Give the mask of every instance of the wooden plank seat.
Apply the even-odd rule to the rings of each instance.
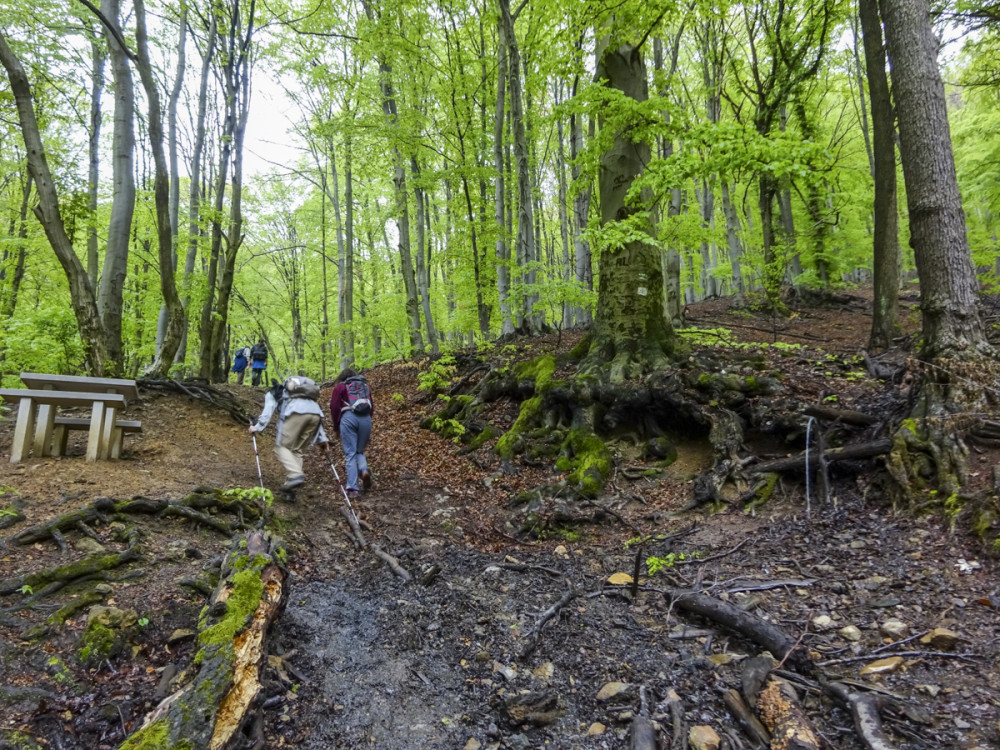
[[[89,430],[91,420],[87,418],[79,418],[56,416],[54,422],[52,449],[52,456],[62,456],[66,454],[66,450],[69,431],[78,430]],[[113,430],[109,456],[114,460],[120,457],[123,442],[124,434],[142,432],[141,421],[123,420],[116,420]]]
[[[36,457],[47,455],[55,426],[55,409],[65,407],[91,407],[87,453],[87,460],[109,457],[110,452],[114,413],[125,405],[126,397],[118,393],[45,390],[41,389],[0,389],[0,397],[6,402],[18,402],[19,406],[10,461],[16,463],[26,456],[33,445]]]

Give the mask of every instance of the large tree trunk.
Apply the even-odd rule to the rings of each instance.
[[[586,187],[577,186],[573,201],[574,277],[582,292],[593,292],[593,279],[591,250],[589,242],[584,238],[583,233],[588,221],[592,197],[592,187],[589,183]],[[578,182],[584,170],[577,160],[584,147],[582,115],[573,112],[570,117],[570,152],[573,163],[571,173],[574,184]],[[590,304],[580,304],[575,307],[573,318],[576,325],[590,324],[592,318]],[[593,136],[593,120],[589,120],[590,135]],[[572,95],[576,95],[576,81]]]
[[[926,358],[965,358],[992,354],[976,307],[977,287],[972,265],[952,152],[944,89],[937,63],[937,43],[931,23],[929,6],[926,0],[884,0],[883,10],[900,134],[900,146],[909,214],[911,240],[920,279],[923,326],[922,356]]]
[[[662,311],[662,283],[659,251],[651,240],[633,240],[604,250],[600,272],[597,313],[593,324],[590,357],[611,362],[610,375],[612,382],[617,382],[651,368],[664,365],[674,346],[674,334]],[[649,144],[633,141],[627,134],[627,127],[618,124],[613,145],[601,156],[598,179],[602,225],[606,227],[616,222],[635,221],[642,230],[648,233],[648,212],[644,207],[626,203],[626,195],[650,158]],[[639,47],[603,38],[595,78],[606,82],[607,86],[638,102],[648,100],[646,68]],[[600,127],[611,127],[605,121]]]
[[[344,320],[345,328],[341,335],[346,350],[341,362],[342,367],[353,365],[355,358],[354,313],[354,248],[353,147],[352,139],[349,134],[345,134],[344,156],[345,162],[345,213],[344,284]]]
[[[17,108],[21,132],[26,145],[28,168],[37,190],[39,201],[34,211],[67,277],[73,309],[90,372],[96,376],[104,376],[109,355],[107,343],[97,306],[93,287],[83,265],[77,256],[66,232],[52,175],[48,167],[32,100],[29,81],[21,63],[8,46],[5,35],[0,30],[0,62],[6,70]]]
[[[541,329],[541,316],[533,310],[533,300],[538,298],[533,287],[536,274],[534,265],[538,258],[534,226],[529,152],[525,130],[520,57],[509,0],[498,0],[508,55],[508,76],[511,125],[517,188],[517,225],[515,241],[515,256],[523,286],[522,307],[516,313],[520,323],[526,324],[529,330],[536,332]]]
[[[870,155],[874,185],[874,248],[873,252],[874,288],[873,320],[868,347],[874,351],[889,349],[898,330],[899,256],[894,117],[886,73],[886,60],[877,0],[859,0],[859,12],[862,29],[873,129],[873,145]]]
[[[98,288],[97,301],[108,349],[108,361],[105,366],[113,373],[121,372],[122,365],[122,304],[135,202],[134,157],[135,144],[134,125],[134,87],[127,51],[121,44],[120,11],[120,0],[102,0],[101,9],[106,24],[105,31],[114,82],[115,99],[112,155],[113,171],[113,200],[107,235],[107,243],[103,268]]]
[[[92,63],[91,84],[90,125],[88,136],[88,207],[90,214],[88,218],[87,257],[87,269],[92,287],[96,288],[98,283],[99,256],[97,222],[100,153],[99,149],[102,118],[101,100],[104,87],[104,69],[106,57],[105,51],[96,32],[91,30],[91,57]]]
[[[428,337],[432,353],[437,354],[439,350],[438,336],[434,323],[430,305],[430,290],[428,260],[430,255],[429,248],[425,257],[425,247],[429,247],[429,238],[426,229],[426,210],[425,191],[420,185],[420,169],[416,156],[411,156],[411,171],[414,181],[414,193],[416,212],[416,236],[417,240],[416,261],[416,281]],[[476,278],[477,290],[479,285]]]
[[[166,314],[166,323],[163,337],[154,360],[148,371],[149,376],[156,378],[166,377],[181,339],[185,321],[183,307],[176,288],[174,273],[176,258],[174,251],[175,232],[171,221],[170,204],[170,175],[163,144],[162,114],[157,83],[154,77],[149,57],[147,41],[144,0],[134,0],[136,19],[137,65],[148,102],[148,127],[150,143],[155,162],[154,195],[156,210],[160,287]]]
[[[215,14],[210,14],[210,21],[203,58],[199,90],[197,118],[195,122],[195,135],[191,160],[188,215],[189,235],[182,282],[184,291],[185,328],[180,345],[175,356],[175,363],[182,363],[186,360],[187,341],[190,328],[190,287],[194,272],[199,244],[204,235],[200,225],[201,183],[203,178],[202,161],[205,148],[208,75],[210,71],[217,38],[217,18]]]
[[[742,272],[741,261],[743,249],[740,239],[740,228],[738,215],[732,201],[728,182],[723,180],[721,184],[721,191],[724,215],[726,220],[727,244],[731,267],[734,292],[738,300],[742,303],[743,297],[746,290]]]
[[[506,114],[506,88],[508,51],[505,36],[505,25],[500,14],[498,18],[497,69],[497,95],[494,124],[495,217],[497,236],[495,250],[497,265],[497,282],[498,297],[501,320],[501,335],[505,336],[514,332],[514,326],[510,299],[511,285],[510,250],[506,222],[506,193],[504,155],[504,126]]]

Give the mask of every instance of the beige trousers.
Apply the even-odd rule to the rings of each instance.
[[[281,432],[275,445],[274,451],[279,461],[286,471],[288,480],[303,475],[303,456],[305,448],[311,444],[317,433],[321,422],[321,416],[314,414],[305,414],[295,413],[287,416],[282,423]]]

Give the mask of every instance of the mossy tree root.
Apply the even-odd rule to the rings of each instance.
[[[62,532],[71,529],[76,529],[89,536],[94,536],[87,525],[97,521],[107,523],[109,517],[118,514],[180,515],[230,536],[233,532],[233,526],[212,517],[203,511],[211,510],[233,514],[240,520],[235,524],[235,528],[244,528],[261,517],[263,510],[253,502],[238,498],[230,498],[220,491],[201,487],[193,493],[179,500],[155,499],[140,496],[125,500],[115,500],[108,498],[99,498],[87,506],[73,510],[34,526],[22,530],[12,535],[6,542],[13,545],[26,545],[50,539],[58,539]]]
[[[103,572],[121,566],[138,559],[139,553],[131,547],[123,552],[111,553],[101,553],[89,555],[77,561],[32,573],[0,580],[0,595],[8,595],[21,590],[32,590],[37,587],[44,586],[58,582],[66,582]]]
[[[199,622],[198,650],[194,658],[193,680],[177,692],[165,699],[146,718],[141,728],[120,746],[121,750],[144,750],[148,748],[210,748],[214,750],[226,750],[245,745],[244,728],[251,726],[260,708],[261,680],[267,657],[265,641],[269,627],[281,613],[287,598],[285,556],[280,540],[265,532],[256,531],[236,539],[223,565],[223,576]]]

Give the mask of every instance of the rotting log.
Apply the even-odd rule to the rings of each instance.
[[[782,629],[752,614],[725,602],[703,594],[683,589],[677,589],[666,592],[666,596],[677,610],[701,616],[739,633],[750,640],[768,650],[778,658],[799,671],[812,672],[812,664],[805,650]]]
[[[287,596],[284,550],[278,539],[263,531],[255,531],[236,539],[223,564],[223,576],[199,622],[198,649],[190,672],[193,680],[162,701],[146,718],[141,728],[120,746],[121,750],[137,750],[148,747],[184,747],[228,750],[245,745],[244,728],[250,726],[260,709],[261,679],[267,660],[265,641],[269,628],[283,610]]]
[[[764,724],[771,733],[771,750],[819,750],[822,746],[817,735],[805,713],[800,706],[791,685],[783,680],[771,679],[760,695],[758,702],[758,709]]]
[[[828,450],[821,457],[826,461],[849,460],[873,457],[890,453],[893,448],[893,441],[887,438],[860,444],[841,447]],[[800,470],[804,469],[806,465],[805,453],[795,456],[764,462],[753,467],[751,471],[756,474]],[[810,469],[815,469],[820,465],[821,455],[819,451],[810,451],[808,457],[808,464]]]
[[[724,701],[731,714],[735,717],[739,726],[752,741],[755,747],[770,747],[770,737],[766,728],[747,706],[739,692],[733,689],[728,689],[723,694]]]

